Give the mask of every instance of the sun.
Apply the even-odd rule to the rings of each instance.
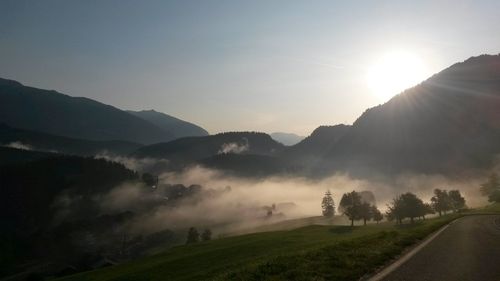
[[[367,82],[368,86],[379,99],[384,102],[406,89],[416,85],[428,77],[428,71],[425,65],[418,55],[410,52],[400,51],[394,51],[386,54],[374,63],[367,71]]]

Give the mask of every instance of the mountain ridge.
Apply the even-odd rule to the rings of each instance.
[[[177,135],[184,136],[183,131],[194,132],[201,135],[208,134],[205,130],[196,125],[165,114],[155,111],[156,114],[174,121],[171,130],[162,125],[166,122],[155,124],[143,116],[138,118],[139,113],[133,114],[110,105],[85,97],[75,97],[52,90],[48,90],[27,86],[15,80],[0,78],[0,122],[7,124],[11,127],[59,136],[92,141],[125,141],[144,144],[149,144],[168,141],[175,139]],[[173,132],[178,128],[181,132]]]
[[[454,64],[419,84],[400,93],[384,104],[367,109],[352,125],[352,130],[345,136],[325,155],[321,165],[329,167],[323,171],[347,171],[365,176],[371,170],[387,173],[397,173],[408,171],[446,173],[458,172],[466,168],[478,168],[490,165],[494,155],[500,152],[500,146],[493,144],[500,141],[500,127],[497,121],[500,117],[500,55],[482,55]]]
[[[206,130],[201,127],[197,125],[164,113],[153,110],[147,110],[135,111],[127,110],[126,112],[145,120],[168,132],[170,132],[177,138],[192,136],[205,136],[210,134]]]

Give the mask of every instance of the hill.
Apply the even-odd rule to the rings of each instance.
[[[0,123],[0,145],[9,146],[19,146],[30,150],[41,151],[84,156],[90,156],[105,152],[120,155],[125,155],[139,148],[141,145],[136,143],[121,141],[94,141],[70,138],[32,131],[13,128],[7,125]]]
[[[46,158],[56,157],[59,156],[58,154],[49,152],[31,151],[26,150],[22,149],[8,147],[4,147],[0,146],[0,166],[17,164],[29,162]]]
[[[275,140],[285,145],[289,146],[294,145],[298,143],[304,139],[304,137],[296,134],[291,133],[275,132],[273,133],[271,133],[270,136]]]
[[[131,114],[147,121],[153,124],[167,132],[169,132],[173,134],[175,138],[187,137],[192,136],[206,136],[210,134],[204,129],[196,125],[163,113],[152,110],[144,110],[142,111],[126,111]]]
[[[320,165],[326,173],[340,170],[363,176],[375,173],[393,174],[408,171],[439,173],[451,175],[460,173],[464,170],[489,167],[493,164],[494,158],[500,151],[500,76],[500,55],[482,55],[451,66],[418,85],[401,93],[382,105],[369,109],[360,117],[354,123],[348,133],[336,141],[332,139],[335,143],[325,155]]]
[[[176,247],[159,254],[124,264],[66,277],[58,280],[65,281],[120,280],[281,280],[358,280],[365,275],[370,273],[399,254],[408,246],[418,241],[455,218],[449,216],[402,227],[394,226],[391,222],[363,227],[337,226],[324,226],[314,225],[287,231],[266,232],[219,239],[211,241]]]
[[[94,262],[102,253],[95,249],[96,238],[102,246],[104,241],[113,239],[113,233],[126,217],[132,215],[127,213],[104,215],[98,211],[96,199],[125,181],[133,181],[138,179],[138,175],[119,164],[100,159],[86,158],[71,156],[62,156],[53,154],[49,157],[28,162],[19,162],[15,165],[1,166],[0,173],[0,251],[0,277],[24,271],[36,265],[45,265],[49,262],[72,265],[73,269],[83,270],[90,269],[89,263]],[[39,152],[17,150],[23,157],[30,156],[34,153],[38,156]],[[7,148],[0,148],[1,153]]]
[[[16,128],[37,131],[55,135],[92,140],[120,140],[148,144],[157,142],[168,141],[174,138],[173,134],[167,132],[144,120],[112,106],[100,103],[91,99],[79,97],[73,97],[50,90],[44,90],[25,86],[18,82],[0,78],[0,121]]]
[[[283,145],[275,141],[268,134],[253,132],[230,132],[201,137],[189,137],[177,139],[166,143],[160,143],[142,147],[131,155],[138,158],[165,158],[174,163],[185,164],[191,163],[222,154],[242,154],[273,155],[278,153],[284,149]]]

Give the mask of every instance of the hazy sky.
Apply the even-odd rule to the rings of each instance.
[[[84,96],[125,109],[155,109],[197,123],[213,133],[232,130],[283,131],[306,135],[321,124],[352,123],[365,109],[384,102],[367,84],[367,70],[385,55],[395,50],[407,52],[419,57],[428,75],[471,56],[485,53],[496,54],[500,52],[500,1],[254,1],[123,1],[76,1],[0,0],[0,77],[14,79],[31,86],[56,90],[74,96]]]

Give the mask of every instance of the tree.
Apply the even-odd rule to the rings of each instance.
[[[366,222],[369,220],[371,220],[373,216],[372,211],[372,206],[368,203],[365,202],[361,204],[359,208],[359,215],[361,219],[363,219],[364,224],[366,227]]]
[[[500,181],[497,174],[496,173],[492,173],[489,178],[487,182],[481,184],[480,189],[481,193],[485,196],[488,196],[488,201],[493,202],[500,202]]]
[[[333,217],[335,213],[335,210],[334,201],[331,195],[331,192],[328,190],[325,194],[322,201],[322,212],[323,216],[328,217]]]
[[[400,196],[395,197],[390,205],[387,205],[388,209],[386,212],[386,216],[389,221],[393,221],[394,220],[399,224],[401,224],[404,217],[403,216],[403,201],[402,201]]]
[[[186,244],[188,244],[195,243],[199,241],[200,237],[199,233],[195,227],[190,227],[188,231],[187,240]]]
[[[419,217],[421,216],[424,209],[424,205],[423,201],[414,194],[410,192],[406,192],[408,193],[405,193],[400,196],[400,200],[402,201],[402,214],[403,218],[410,218],[411,223],[415,222],[414,221],[414,218]]]
[[[429,214],[435,214],[435,212],[432,207],[431,204],[427,203],[424,203],[422,207],[421,205],[420,216],[423,220],[427,219],[424,217]]]
[[[207,241],[211,240],[212,233],[210,229],[205,229],[201,235],[201,240],[203,241]]]
[[[387,217],[389,221],[396,220],[400,225],[404,219],[408,217],[413,224],[414,218],[421,217],[427,212],[426,207],[422,200],[414,194],[410,192],[407,192],[393,199],[392,204],[388,206]]]
[[[466,207],[465,200],[465,199],[461,194],[459,190],[451,190],[448,192],[451,208],[456,212],[458,212]]]
[[[434,210],[439,213],[439,216],[442,216],[443,211],[446,215],[446,211],[450,210],[450,202],[448,192],[445,190],[435,189],[434,191],[434,195],[431,199],[431,204]]]
[[[377,225],[383,218],[383,216],[379,209],[374,205],[372,205],[371,208],[372,208],[371,213],[372,211],[373,220],[376,221]]]
[[[360,208],[362,204],[361,197],[356,191],[352,191],[352,192],[344,194],[339,205],[339,209],[343,209],[343,214],[347,216],[350,219],[352,227],[354,224],[354,220],[358,220],[361,219]]]

